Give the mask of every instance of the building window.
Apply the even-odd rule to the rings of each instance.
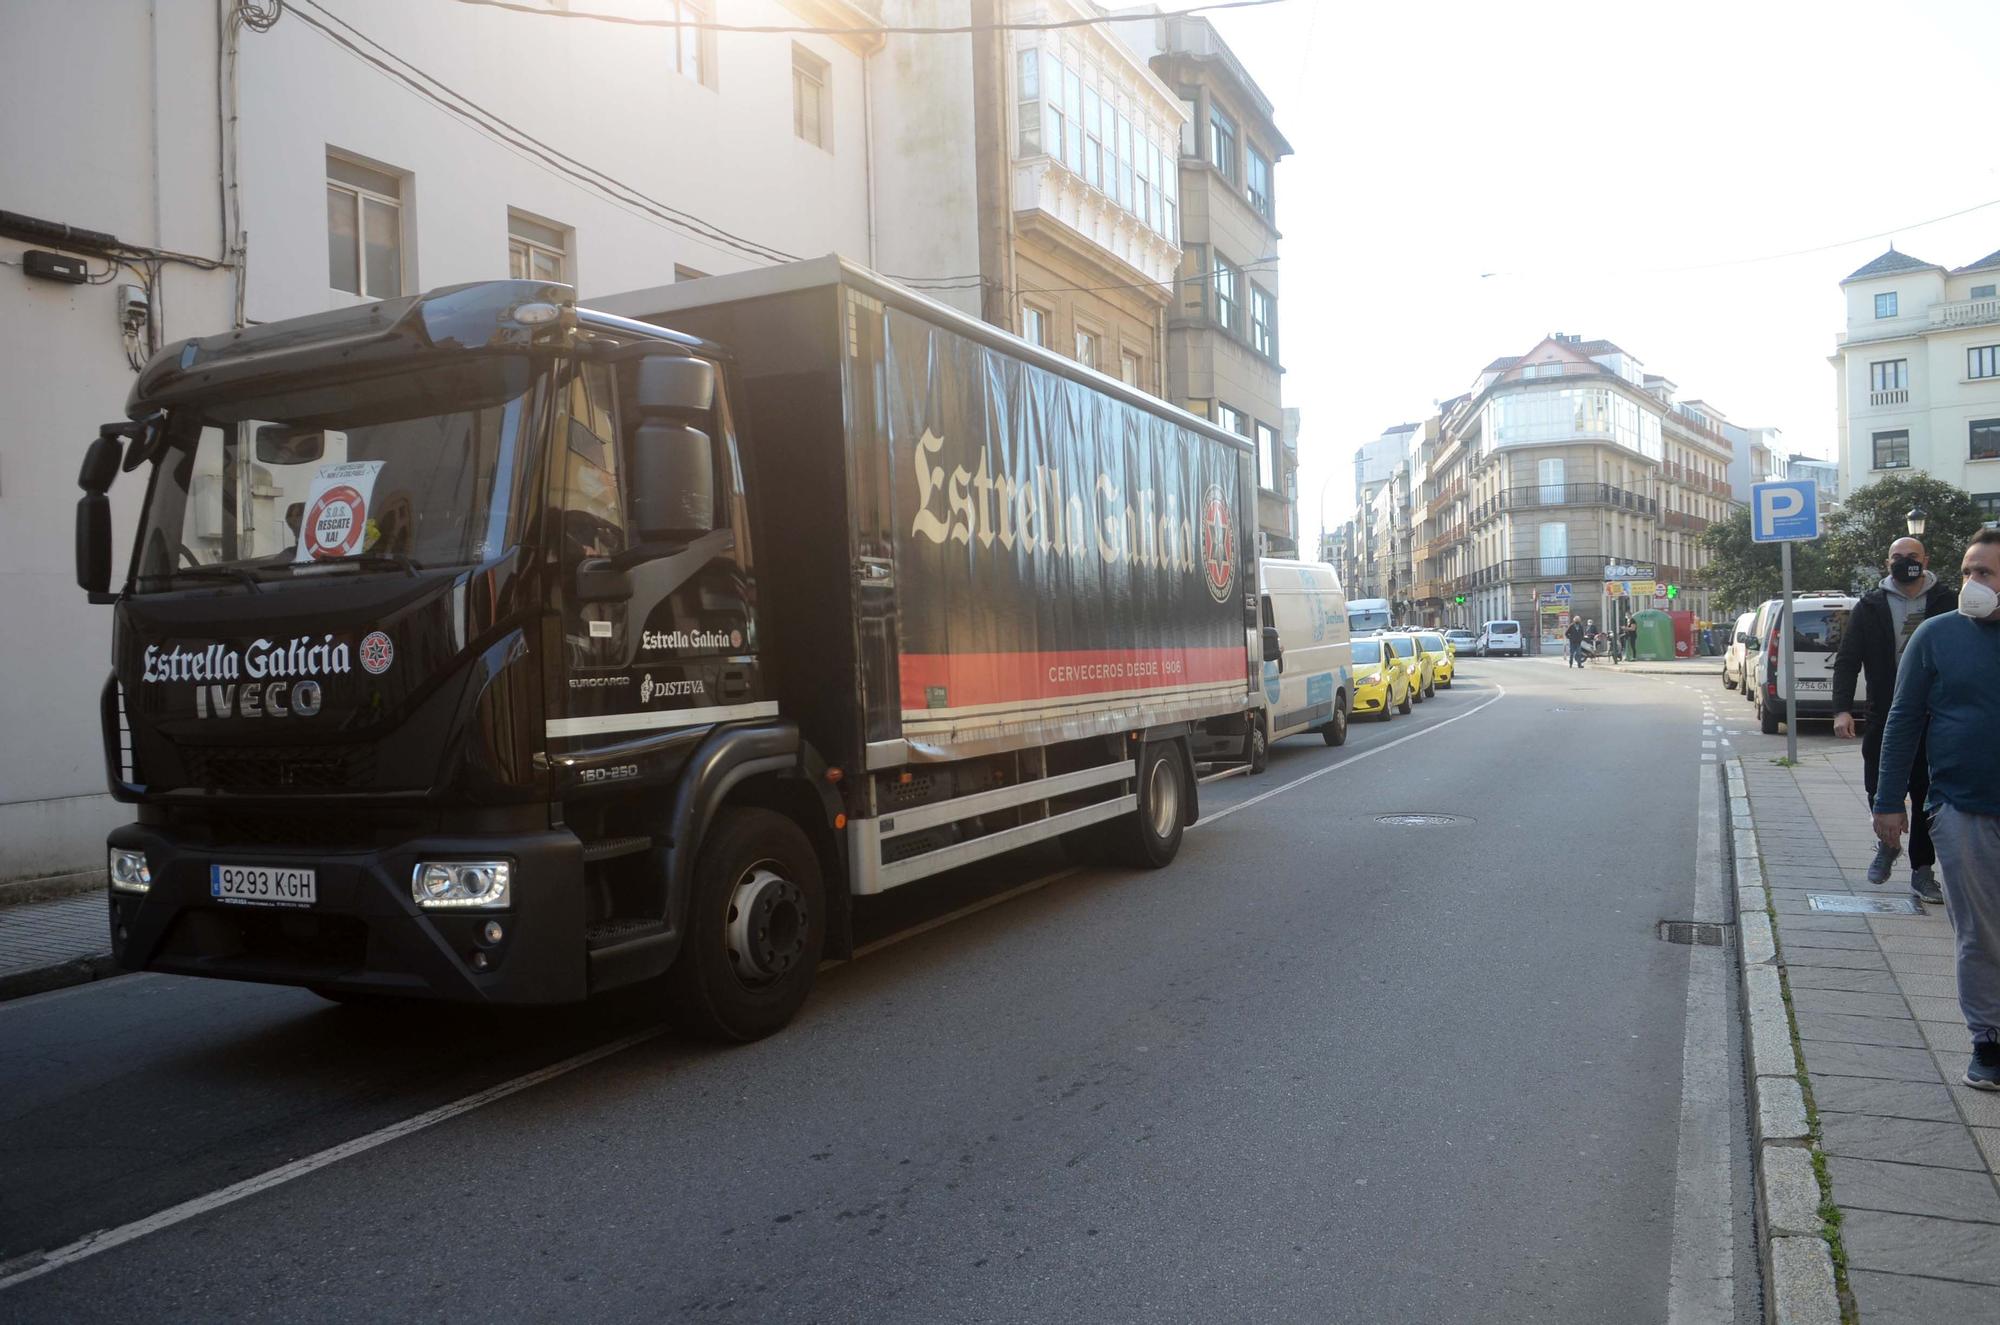
[[[1898,316],[1898,297],[1896,291],[1876,295],[1874,300],[1875,318],[1879,319],[1892,318]]]
[[[1567,574],[1567,523],[1551,522],[1540,525],[1538,534],[1540,563],[1539,574],[1545,577],[1561,577]]]
[[[832,144],[828,89],[830,69],[828,63],[799,46],[794,45],[792,55],[792,82],[794,98],[794,126],[796,136],[805,142],[830,151]]]
[[[672,52],[673,68],[703,86],[715,87],[712,32],[696,25],[708,23],[712,20],[711,0],[665,0],[666,18],[674,24]]]
[[[1970,494],[1972,503],[1984,523],[1992,523],[2000,520],[2000,492]]]
[[[1044,152],[1043,141],[1040,70],[1041,54],[1038,48],[1025,48],[1017,52],[1017,156],[1024,158],[1040,155]]]
[[[394,298],[403,292],[402,178],[329,154],[326,161],[330,278],[332,288],[374,299]]]
[[[2000,418],[1973,420],[1969,422],[1969,459],[1974,460],[1989,460],[2000,459]]]
[[[1095,87],[1087,87],[1084,96],[1084,178],[1094,188],[1103,189],[1105,180],[1104,159],[1105,124],[1108,118],[1105,101]]]
[[[1213,264],[1212,277],[1214,300],[1214,315],[1217,323],[1232,330],[1238,329],[1241,309],[1240,273],[1218,254]]]
[[[510,210],[508,214],[509,248],[509,269],[511,278],[563,282],[568,280],[566,256],[569,235],[565,229],[532,219]]]
[[[1887,391],[1906,389],[1908,385],[1907,374],[1907,360],[1900,359],[1891,361],[1880,361],[1871,363],[1871,391],[1879,393]]]
[[[1259,486],[1268,491],[1282,492],[1279,468],[1279,436],[1276,429],[1259,421],[1255,431],[1258,464]]]
[[[1252,282],[1250,289],[1251,329],[1252,343],[1258,354],[1271,359],[1276,359],[1276,298]]]
[[[1972,287],[1969,293],[1969,299],[1990,299],[1996,297],[1996,284],[1986,284]]]
[[[1274,219],[1274,205],[1272,193],[1272,164],[1256,148],[1252,147],[1246,151],[1246,195],[1253,209],[1268,220]]]
[[[1079,327],[1075,334],[1075,349],[1077,361],[1084,366],[1093,369],[1099,368],[1100,336],[1095,332]]]
[[[1184,96],[1179,99],[1185,118],[1180,131],[1180,155],[1187,158],[1199,158],[1201,154],[1198,145],[1198,108],[1195,98]]]
[[[1024,303],[1022,307],[1022,326],[1021,333],[1024,339],[1035,345],[1044,347],[1048,345],[1048,329],[1049,315],[1045,310]]]
[[[1873,469],[1905,468],[1909,466],[1909,434],[1907,429],[1873,433]]]
[[[1120,373],[1120,380],[1130,386],[1143,389],[1144,366],[1141,356],[1130,351],[1121,352]]]
[[[1210,116],[1210,162],[1225,178],[1234,181],[1236,175],[1237,129],[1232,119],[1218,107],[1212,106]]]
[[[1226,431],[1241,436],[1248,436],[1246,415],[1222,402],[1216,402],[1215,423]]]
[[[1982,379],[2000,376],[2000,344],[1968,348],[1967,353],[1967,377],[1971,379]]]

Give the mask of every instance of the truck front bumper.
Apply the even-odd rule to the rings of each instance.
[[[580,1000],[588,993],[581,842],[567,831],[427,835],[384,847],[348,850],[219,846],[181,841],[171,828],[134,823],[110,833],[109,847],[145,852],[153,883],[145,893],[110,890],[110,921],[115,959],[126,969],[307,986],[330,991],[500,1004],[560,1003]],[[513,868],[508,906],[495,909],[426,910],[414,901],[410,883],[419,861],[507,860]],[[211,896],[211,865],[311,867],[318,899],[308,907],[226,904]],[[498,922],[500,938],[488,937],[487,922]]]

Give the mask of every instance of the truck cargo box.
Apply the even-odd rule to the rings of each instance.
[[[594,310],[674,328],[730,348],[759,499],[759,621],[782,709],[832,761],[872,769],[974,756],[1243,713],[1258,669],[1251,444],[1186,412],[831,256],[585,302]]]

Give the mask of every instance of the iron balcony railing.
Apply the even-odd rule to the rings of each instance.
[[[1500,561],[1473,571],[1469,578],[1473,587],[1485,587],[1507,583],[1544,580],[1602,582],[1606,558],[1601,555],[1591,556],[1563,556],[1518,558]]]
[[[1505,512],[1569,506],[1609,506],[1645,515],[1657,515],[1657,500],[1613,485],[1598,483],[1580,483],[1519,486],[1507,489],[1474,506],[1469,514],[1469,523],[1482,523]]]

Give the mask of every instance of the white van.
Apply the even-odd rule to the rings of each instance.
[[[1334,568],[1324,563],[1266,558],[1260,562],[1260,608],[1264,643],[1262,723],[1251,741],[1250,771],[1261,772],[1268,759],[1268,742],[1317,729],[1328,746],[1344,745],[1352,706],[1351,656],[1346,597]]]
[[[1747,695],[1749,686],[1749,657],[1757,639],[1753,633],[1757,612],[1753,610],[1742,614],[1736,619],[1728,645],[1723,655],[1722,670],[1723,681],[1726,689],[1735,690],[1742,687]]]
[[[1500,654],[1510,654],[1516,657],[1524,657],[1526,650],[1525,638],[1519,622],[1512,620],[1493,620],[1485,623],[1476,647],[1476,652],[1482,657],[1490,657]]]
[[[1346,619],[1351,639],[1384,633],[1391,628],[1391,603],[1384,598],[1349,600],[1346,605]]]
[[[1858,599],[1850,594],[1819,592],[1794,595],[1792,622],[1796,711],[1800,720],[1828,721],[1833,718],[1833,672],[1836,654],[1850,614]],[[1756,645],[1746,665],[1747,687],[1764,735],[1778,735],[1786,715],[1786,696],[1782,685],[1779,622],[1783,600],[1768,600],[1758,611],[1755,632]],[[1856,677],[1855,713],[1867,711],[1865,677]]]

